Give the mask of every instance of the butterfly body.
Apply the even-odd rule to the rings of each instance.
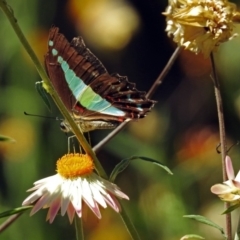
[[[64,36],[60,34],[58,28],[52,27],[50,30],[48,46],[48,52],[45,57],[45,66],[49,77],[52,83],[54,88],[67,108],[71,113],[81,129],[85,132],[97,129],[110,128],[114,128],[121,122],[144,117],[154,105],[155,101],[150,100],[145,97],[145,93],[137,90],[134,83],[129,82],[126,77],[115,74],[110,75],[100,61],[91,52],[86,46],[81,37],[74,38],[70,44]],[[65,122],[66,129],[68,129],[67,124]]]

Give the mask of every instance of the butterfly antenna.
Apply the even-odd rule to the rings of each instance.
[[[30,114],[24,111],[24,115],[29,116],[38,117],[47,119],[51,119],[59,121],[63,121],[63,119],[56,117],[52,117],[46,116],[35,114]]]

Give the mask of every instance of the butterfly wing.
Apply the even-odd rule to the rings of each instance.
[[[150,100],[145,97],[145,93],[137,90],[134,83],[129,82],[126,77],[115,74],[110,75],[104,66],[90,50],[86,46],[81,37],[74,38],[70,44],[64,36],[60,34],[58,28],[52,27],[50,30],[48,46],[48,52],[45,57],[45,66],[50,79],[56,91],[69,111],[73,112],[75,118],[87,121],[114,121],[121,122],[133,119],[144,117],[154,105],[155,101]]]

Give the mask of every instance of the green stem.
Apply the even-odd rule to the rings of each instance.
[[[129,234],[130,234],[132,239],[135,240],[141,240],[141,239],[137,231],[132,222],[128,216],[121,203],[120,201],[119,203],[122,209],[120,213],[122,219],[125,225],[128,230]]]
[[[220,84],[219,80],[217,76],[213,53],[211,53],[211,59],[213,74],[212,79],[213,77],[214,88],[216,101],[219,125],[219,130],[221,149],[222,172],[223,177],[223,181],[227,181],[228,180],[226,170],[225,160],[227,152],[226,136],[224,120],[223,108],[223,104],[220,89]],[[227,236],[228,240],[232,240],[231,214],[229,213],[225,215],[226,223],[226,228]],[[225,209],[226,209],[230,206],[229,203],[225,203]]]
[[[22,32],[13,14],[13,12],[9,5],[7,4],[5,0],[0,0],[0,7],[7,17],[14,30],[20,41],[32,60],[39,74],[48,90],[49,93],[58,107],[60,111],[71,127],[78,140],[83,148],[87,154],[91,156],[94,161],[95,167],[101,177],[107,178],[107,176],[105,172],[97,158],[95,154],[88,143],[83,134],[66,108],[56,92],[53,87],[43,67],[39,61],[31,47]]]
[[[79,240],[84,240],[84,234],[83,229],[82,218],[80,218],[77,216],[76,215],[74,219],[76,234],[76,239]]]

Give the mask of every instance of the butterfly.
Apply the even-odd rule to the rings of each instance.
[[[47,73],[54,88],[57,93],[66,107],[71,113],[75,121],[84,133],[92,130],[114,128],[122,122],[145,117],[146,113],[154,106],[155,101],[146,98],[146,93],[136,89],[135,84],[128,81],[127,77],[116,74],[109,74],[107,70],[94,54],[87,48],[81,36],[74,38],[70,44],[63,34],[59,33],[59,28],[53,27],[49,31],[48,50],[45,56],[45,66]],[[71,131],[69,124],[64,120],[60,127],[66,132]]]

